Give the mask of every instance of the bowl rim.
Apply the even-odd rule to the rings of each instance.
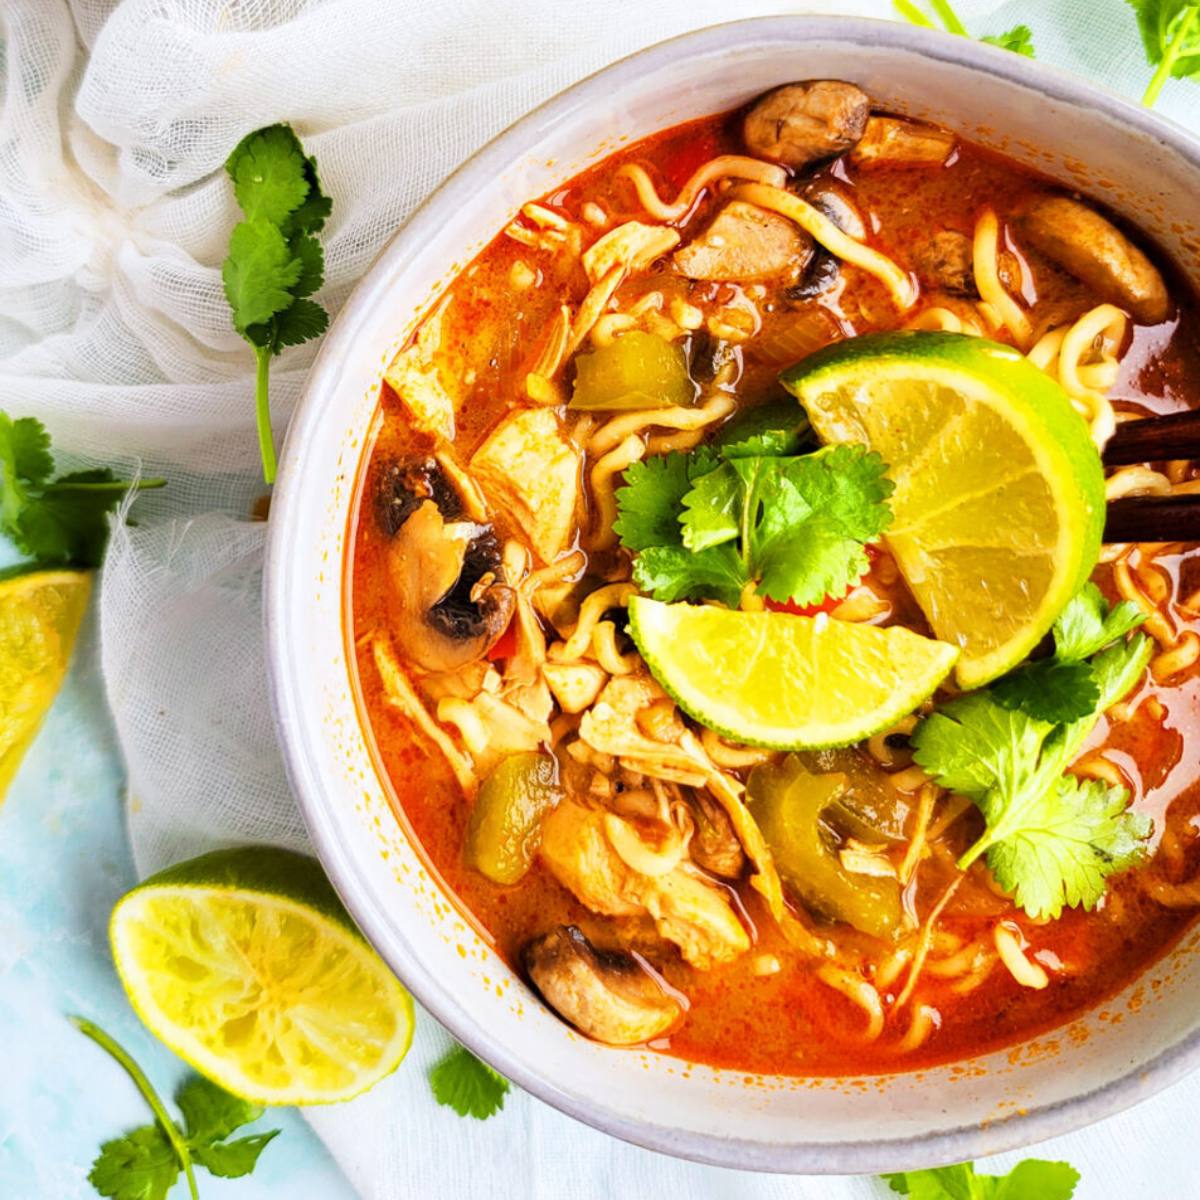
[[[689,53],[728,48],[743,38],[759,41],[774,36],[865,44],[974,70],[1068,104],[1089,106],[1157,141],[1200,170],[1200,141],[1178,122],[1072,73],[970,39],[883,19],[801,14],[740,19],[679,34],[617,59],[542,102],[475,151],[426,197],[381,249],[355,285],[320,347],[291,420],[283,446],[268,532],[263,583],[267,669],[271,706],[286,772],[316,852],[343,902],[367,938],[382,910],[339,835],[339,822],[305,735],[304,705],[300,701],[303,667],[289,651],[297,644],[284,564],[288,546],[296,544],[303,459],[336,386],[340,361],[353,351],[362,313],[379,301],[380,275],[404,270],[426,233],[436,230],[438,209],[471,186],[470,179],[511,164],[510,144],[565,119],[602,85],[617,92],[624,80]],[[389,939],[386,951],[376,948],[423,1007],[463,1045],[527,1092],[581,1122],[640,1147],[715,1166],[778,1173],[865,1174],[957,1162],[1024,1147],[1104,1119],[1163,1090],[1200,1067],[1200,1024],[1154,1058],[1087,1092],[983,1124],[975,1122],[928,1133],[835,1142],[805,1141],[782,1143],[697,1133],[626,1115],[611,1107],[575,1101],[547,1074],[496,1046],[408,944]],[[345,584],[339,564],[339,594]]]

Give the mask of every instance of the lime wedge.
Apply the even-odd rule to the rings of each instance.
[[[0,798],[1,802],[27,748],[32,742],[66,674],[75,640],[90,594],[91,581],[88,573],[65,570],[38,570],[0,580]]]
[[[1104,518],[1104,483],[1100,460],[1086,425],[1060,387],[1013,348],[966,335],[926,332],[870,335],[846,341],[807,358],[783,374],[782,382],[799,398],[822,441],[865,443],[881,454],[897,487],[890,501],[895,517],[885,539],[936,636],[962,649],[955,674],[962,688],[978,687],[1015,666],[1038,644],[1070,597],[1084,584],[1097,560]]]
[[[210,853],[160,872],[126,894],[112,911],[110,937],[117,970],[133,1006],[150,1030],[189,1064],[230,1091],[261,1104],[316,1104],[343,1101],[360,1093],[394,1070],[408,1051],[414,1024],[412,999],[356,929],[315,860],[277,848],[253,846]]]
[[[712,606],[664,603],[636,596],[629,603],[630,632],[653,676],[686,713],[702,724],[741,744],[784,749],[816,749],[850,745],[894,724],[929,696],[950,671],[959,655],[955,647],[920,636],[901,626],[884,628],[834,620],[823,614],[812,618],[777,612],[739,612]]]

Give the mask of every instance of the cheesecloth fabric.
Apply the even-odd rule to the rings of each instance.
[[[4,0],[0,14],[0,408],[46,421],[58,449],[81,465],[117,463],[169,478],[170,488],[137,500],[137,525],[115,531],[101,586],[102,654],[108,692],[128,770],[129,826],[136,862],[143,873],[218,845],[259,840],[305,849],[305,832],[284,780],[267,704],[260,615],[260,565],[266,525],[248,519],[261,485],[253,418],[253,355],[232,329],[218,271],[237,212],[221,166],[231,147],[249,130],[277,121],[291,122],[317,159],[335,211],[323,236],[328,276],[318,299],[332,312],[415,204],[466,155],[532,106],[620,55],[685,30],[741,16],[803,11],[890,16],[884,0],[839,4],[690,0],[441,0]],[[446,1036],[425,1016],[409,1059],[397,1074],[354,1103],[310,1112],[310,1121],[364,1197],[606,1198],[613,1196],[865,1197],[883,1194],[877,1183],[757,1177],[686,1164],[638,1150],[582,1127],[526,1096],[513,1095],[502,1116],[485,1123],[463,1120],[432,1103],[423,1071],[447,1045]],[[975,33],[998,32],[1023,19],[1035,24],[1039,57],[1140,95],[1148,76],[1129,10],[1118,0],[964,0],[956,7]],[[1200,1097],[1200,1080],[1132,1114],[1054,1146],[1086,1172],[1080,1197],[1138,1193],[1154,1177],[1162,1195],[1198,1195],[1184,1175],[1165,1179],[1155,1146],[1189,1144],[1184,1119]],[[291,348],[272,368],[271,393],[277,440],[283,432],[315,348]],[[1200,87],[1171,82],[1158,108],[1194,125],[1200,117]]]

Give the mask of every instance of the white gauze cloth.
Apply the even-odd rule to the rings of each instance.
[[[137,500],[137,526],[116,531],[101,587],[103,667],[129,778],[129,825],[136,862],[143,873],[218,845],[260,840],[305,849],[305,832],[286,785],[268,714],[260,616],[260,568],[265,526],[247,518],[261,485],[253,417],[253,357],[231,326],[218,269],[237,213],[221,164],[244,133],[275,121],[291,122],[316,158],[335,210],[324,234],[328,281],[317,298],[332,312],[415,204],[467,154],[530,107],[608,61],[669,35],[735,17],[806,10],[889,17],[886,0],[848,4],[682,0],[407,0],[3,0],[0,11],[0,408],[45,420],[59,449],[83,465],[118,462],[170,480],[168,489]],[[423,1076],[448,1039],[423,1015],[414,1049],[397,1074],[354,1103],[311,1112],[310,1120],[360,1192],[371,1200],[414,1197],[601,1200],[620,1195],[823,1199],[879,1196],[879,1185],[866,1180],[826,1181],[757,1177],[699,1167],[643,1152],[591,1131],[523,1095],[513,1095],[501,1116],[485,1123],[463,1120],[433,1103]],[[996,33],[1023,19],[1035,24],[1039,57],[1140,95],[1148,76],[1130,10],[1119,0],[964,0],[956,7],[975,33]],[[1137,1193],[1155,1170],[1162,1195],[1185,1195],[1184,1174],[1174,1189],[1155,1146],[1187,1146],[1200,1086],[1187,1085],[1183,1094],[1054,1145],[1086,1173],[1080,1198]],[[289,349],[272,367],[271,392],[277,441],[286,425],[315,347]],[[1171,82],[1158,108],[1194,125],[1200,111],[1200,87]]]

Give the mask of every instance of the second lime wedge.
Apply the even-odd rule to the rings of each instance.
[[[263,1104],[319,1104],[351,1099],[394,1070],[406,1053],[412,1037],[414,1016],[411,998],[357,930],[315,860],[273,847],[252,846],[212,852],[158,873],[125,895],[112,911],[110,936],[116,967],[135,1011],[157,1036],[197,1070],[238,1095]]]
[[[811,618],[776,612],[739,612],[711,606],[668,604],[636,596],[629,603],[630,632],[654,677],[686,713],[702,724],[741,744],[783,749],[819,749],[853,744],[896,723],[935,690],[953,667],[958,649],[899,627],[877,627],[834,620],[823,614]]]
[[[0,801],[13,778],[23,755],[34,738],[63,681],[90,593],[91,581],[88,573],[69,570],[35,570],[0,580]]]
[[[895,516],[885,539],[936,636],[961,648],[956,678],[964,689],[980,686],[1015,666],[1037,646],[1071,596],[1083,585],[1097,561],[1104,517],[1104,482],[1100,459],[1087,428],[1061,387],[1011,347],[965,335],[932,332],[876,334],[852,339],[806,358],[781,376],[783,383],[800,399],[821,441],[865,443],[883,457],[896,488],[890,502]]]

